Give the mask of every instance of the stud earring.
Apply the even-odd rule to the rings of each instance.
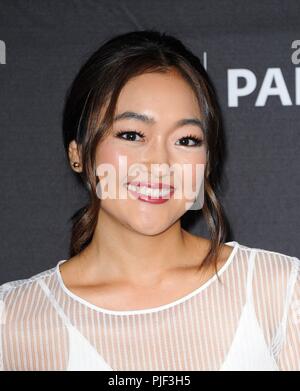
[[[73,167],[79,168],[78,167],[80,166],[79,162],[75,162],[73,163]]]

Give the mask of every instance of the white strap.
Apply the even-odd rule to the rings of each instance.
[[[53,305],[64,322],[65,322],[66,326],[73,326],[69,319],[61,307],[58,303],[54,296],[45,283],[43,279],[39,279],[38,282],[39,284],[45,292],[50,301]]]
[[[299,271],[300,264],[297,261],[297,259],[293,259],[292,268],[288,282],[287,287],[285,300],[283,316],[272,342],[272,349],[274,356],[278,356],[280,352],[286,333],[287,322],[288,312],[290,307],[290,303]]]
[[[252,285],[254,268],[254,264],[256,253],[256,249],[251,249],[250,258],[249,256],[248,265],[247,279],[246,292],[246,298],[247,302],[250,301],[253,303],[253,289]]]

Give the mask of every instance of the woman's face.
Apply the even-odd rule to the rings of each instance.
[[[200,179],[195,167],[199,164],[202,181],[206,157],[206,148],[203,129],[194,121],[179,124],[178,120],[193,119],[203,121],[197,99],[188,83],[175,70],[165,73],[146,73],[131,79],[122,89],[116,107],[115,118],[126,112],[136,113],[145,117],[136,119],[130,113],[114,121],[110,134],[97,145],[96,158],[97,175],[101,183],[101,193],[96,192],[101,199],[101,208],[100,213],[105,212],[130,229],[145,235],[154,235],[163,232],[177,221],[189,208],[193,200],[184,185],[193,187],[189,190],[196,191],[196,178]],[[140,188],[128,187],[127,182],[144,182],[153,189],[155,184],[163,183],[167,185],[164,197],[166,201],[161,203],[161,195],[156,192],[143,194]],[[103,198],[104,191],[108,192],[109,187],[104,185],[104,177],[111,185],[115,184],[116,193]],[[169,185],[175,186],[175,192],[171,194]],[[109,174],[104,168],[108,166],[112,169]],[[112,172],[116,172],[116,177],[112,176]]]

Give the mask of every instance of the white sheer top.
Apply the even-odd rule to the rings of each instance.
[[[225,243],[233,247],[231,254],[219,272],[221,284],[215,275],[195,290],[175,301],[158,307],[139,310],[117,311],[98,307],[71,292],[64,284],[58,266],[66,260],[61,260],[53,267],[29,278],[6,282],[0,286],[0,369],[5,371],[32,370],[168,370],[300,370],[300,262],[298,258],[267,250],[247,247],[234,241]]]

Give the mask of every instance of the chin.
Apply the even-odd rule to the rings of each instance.
[[[161,224],[158,225],[154,223],[152,225],[148,224],[151,223],[148,221],[147,223],[143,224],[132,224],[134,223],[128,224],[130,228],[131,229],[138,233],[142,235],[151,236],[159,235],[170,227],[170,224],[163,225]]]

